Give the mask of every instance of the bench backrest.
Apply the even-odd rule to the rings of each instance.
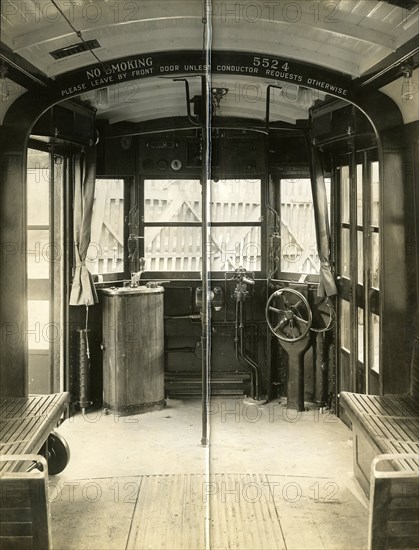
[[[51,539],[48,492],[47,481],[48,477],[47,470],[47,463],[43,457],[36,455],[5,455],[0,457],[0,461],[20,461],[24,463],[33,460],[42,465],[43,471],[35,469],[29,471],[3,472],[0,476],[0,550],[52,550]]]

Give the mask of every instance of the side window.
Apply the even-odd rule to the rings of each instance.
[[[379,210],[380,206],[379,187],[379,163],[375,159],[375,151],[364,151],[353,154],[349,160],[343,159],[343,164],[338,163],[336,167],[336,181],[338,196],[336,217],[339,236],[336,249],[338,274],[340,281],[340,297],[338,301],[340,350],[338,355],[339,367],[339,391],[344,390],[366,393],[377,391],[379,384],[379,351],[380,328],[379,305],[379,245]]]
[[[91,230],[91,240],[87,255],[87,265],[91,273],[100,275],[124,272],[125,247],[124,228],[124,197],[125,181],[121,179],[100,179],[96,180]]]

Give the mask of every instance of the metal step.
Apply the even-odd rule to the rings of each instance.
[[[176,373],[165,373],[165,396],[171,398],[177,398],[200,397],[202,393],[202,382],[201,373],[189,373],[180,372]],[[250,376],[246,373],[213,373],[211,376],[210,389],[211,395],[236,396],[248,395],[250,387]]]

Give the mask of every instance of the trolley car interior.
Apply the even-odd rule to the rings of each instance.
[[[181,549],[214,548],[306,549],[419,548],[418,260],[419,204],[419,2],[415,0],[253,1],[243,0],[4,0],[1,4],[0,82],[1,183],[0,190],[1,281],[0,286],[0,544],[2,549]]]

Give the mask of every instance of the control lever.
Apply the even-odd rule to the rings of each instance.
[[[146,283],[146,287],[149,288],[157,288],[157,286],[159,286],[165,283],[169,283],[172,281],[168,280],[164,280],[160,281],[150,281]]]

